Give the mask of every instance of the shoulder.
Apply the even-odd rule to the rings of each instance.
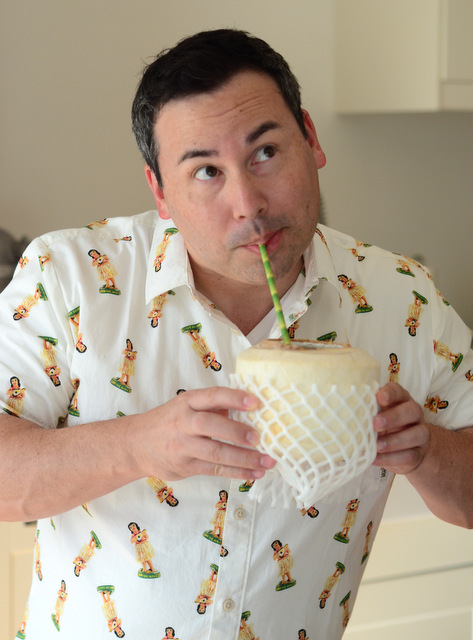
[[[319,225],[331,254],[336,271],[352,279],[358,278],[367,283],[372,282],[382,288],[384,283],[389,282],[397,283],[401,289],[411,290],[414,279],[432,285],[432,279],[429,269],[412,258],[363,241],[333,229]]]
[[[395,264],[404,256],[356,238],[349,235],[325,226],[318,225],[323,235],[335,261],[337,259],[343,262],[344,260],[361,263],[368,257],[372,259],[376,258],[379,261],[388,266]]]
[[[156,211],[151,210],[146,212],[131,216],[115,217],[105,218],[94,221],[82,227],[57,230],[46,233],[38,237],[32,244],[39,244],[51,249],[65,244],[63,243],[73,244],[82,240],[92,239],[115,241],[126,239],[137,233],[147,235],[152,238],[156,227],[160,220]]]

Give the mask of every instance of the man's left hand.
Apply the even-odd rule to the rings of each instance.
[[[373,421],[374,429],[377,433],[377,454],[374,464],[397,474],[407,474],[415,470],[421,463],[428,450],[431,436],[429,428],[425,422],[423,412],[419,404],[415,402],[408,392],[398,384],[392,382],[379,389],[377,396],[379,411]]]

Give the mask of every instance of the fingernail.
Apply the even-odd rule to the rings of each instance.
[[[259,444],[260,438],[260,437],[257,431],[253,430],[247,432],[246,437],[247,442],[253,446],[257,446]]]
[[[246,395],[243,400],[243,403],[247,409],[255,409],[259,404],[259,400],[256,396],[250,395]]]
[[[263,468],[267,469],[271,469],[277,463],[274,459],[267,455],[263,455],[260,459],[260,464]]]
[[[373,427],[375,431],[379,431],[383,430],[386,425],[386,420],[383,416],[378,415],[374,417],[373,422]]]
[[[381,439],[378,439],[376,444],[377,450],[378,452],[383,451],[386,447],[386,441]]]
[[[378,395],[378,402],[383,405],[385,405],[389,403],[389,394],[384,391],[380,391]]]

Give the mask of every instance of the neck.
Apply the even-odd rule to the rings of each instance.
[[[213,273],[211,281],[198,276],[194,272],[195,284],[198,291],[204,295],[224,313],[226,317],[230,320],[246,335],[251,332],[274,307],[268,283],[252,284],[230,280]],[[300,273],[301,263],[291,274],[276,282],[278,293],[281,298],[295,282]]]
[[[212,300],[216,305],[225,315],[230,320],[239,328],[244,335],[248,335],[263,319],[273,308],[272,299],[268,287],[250,287],[246,286],[244,295],[234,295],[230,298],[226,296],[218,302],[214,301],[220,297],[214,295]]]

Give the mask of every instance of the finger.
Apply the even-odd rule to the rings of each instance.
[[[383,409],[393,405],[408,401],[410,397],[409,393],[397,383],[390,382],[378,390],[377,397],[378,404],[382,410]]]
[[[409,397],[408,401],[401,404],[392,405],[385,409],[383,409],[373,418],[373,428],[379,435],[398,431],[417,424],[423,422],[423,413],[419,405]]]
[[[232,478],[243,480],[254,480],[262,478],[266,472],[266,468],[254,469],[249,469],[202,462],[201,465],[195,475],[203,475]]]
[[[384,453],[379,453],[376,457],[373,463],[376,466],[384,468],[396,474],[405,474],[409,473],[418,467],[422,460],[422,454],[420,448],[415,448],[396,452]]]
[[[241,445],[254,448],[260,443],[260,435],[252,426],[238,421],[232,420],[226,415],[218,412],[203,411],[192,414],[192,421],[189,425],[189,432],[194,436],[208,438],[218,441],[230,442],[237,445]]]
[[[230,409],[244,411],[248,411],[256,409],[259,405],[259,399],[255,396],[243,390],[226,387],[209,387],[211,388],[193,390],[186,392],[186,398],[189,403],[189,407],[196,411],[226,411]]]
[[[205,472],[211,475],[215,475],[231,477],[262,477],[265,471],[273,467],[277,463],[271,457],[256,450],[237,446],[216,440],[202,438],[195,453],[199,459]],[[233,475],[238,472],[237,476]]]
[[[223,465],[243,468],[248,469],[269,468],[273,465],[271,457],[253,448],[231,444],[227,441],[223,441],[216,439],[201,438],[198,451],[200,459]]]
[[[377,451],[382,453],[406,451],[410,449],[423,447],[427,443],[428,437],[428,430],[422,425],[416,425],[391,433],[378,435],[377,442]]]

